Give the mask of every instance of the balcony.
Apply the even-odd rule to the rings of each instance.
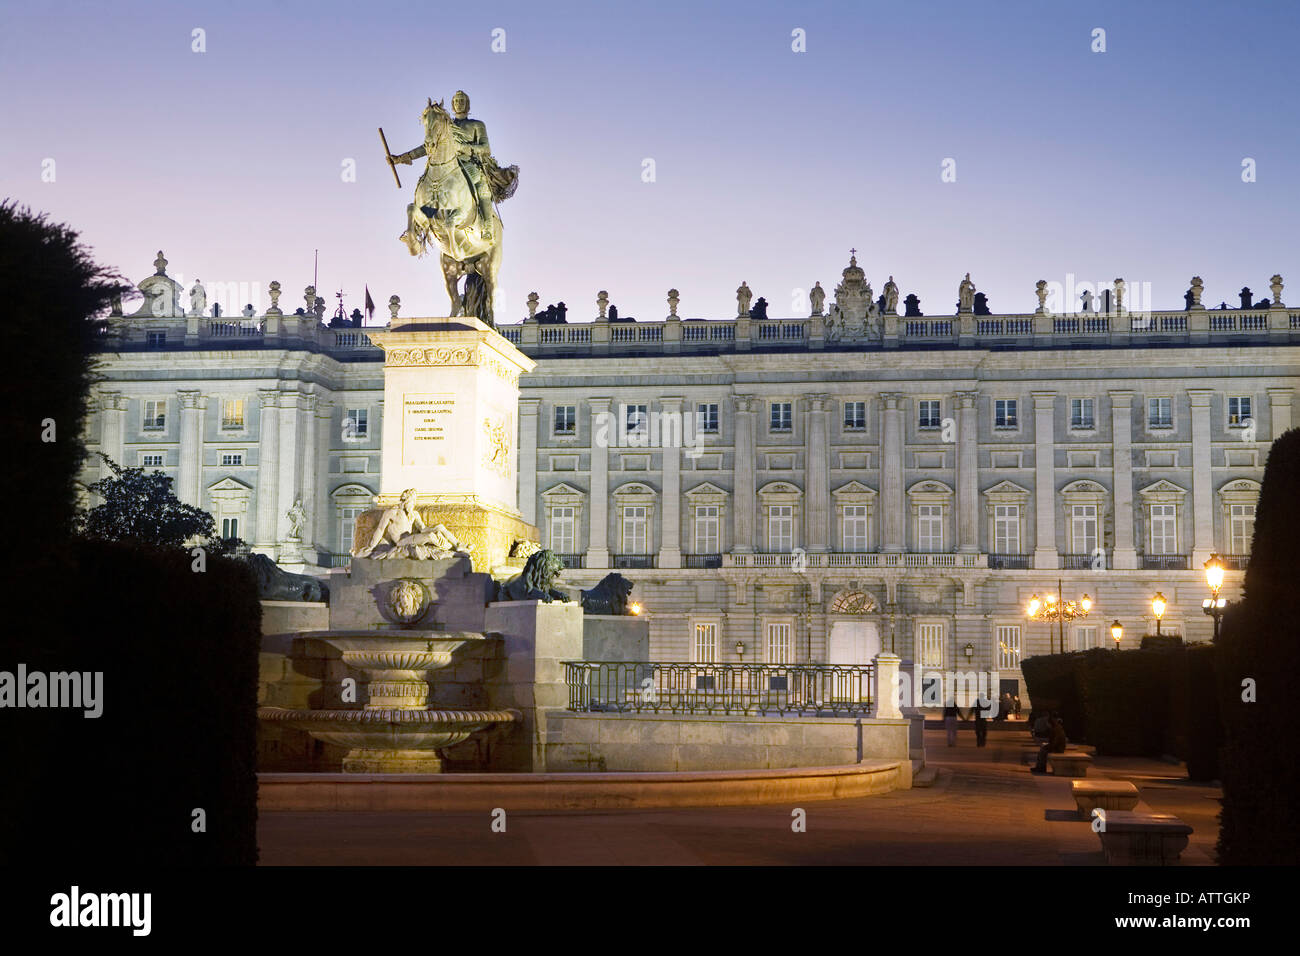
[[[614,569],[652,569],[657,567],[657,555],[649,554],[616,554],[612,556],[613,565]]]
[[[974,569],[987,567],[987,555],[975,553],[925,552],[904,553],[896,552],[844,552],[824,553],[759,552],[755,553],[731,553],[723,555],[723,567],[748,568],[781,568],[799,571],[812,568],[941,568]]]
[[[556,555],[563,563],[565,569],[581,569],[585,567],[585,554],[577,553],[557,553]]]
[[[718,554],[688,554],[683,556],[686,568],[695,569],[713,569],[722,567],[722,556],[719,552]]]
[[[1111,553],[1107,551],[1104,555],[1099,553],[1061,554],[1061,567],[1065,570],[1106,570],[1112,566]]]
[[[1246,570],[1250,559],[1250,554],[1230,554],[1226,555],[1219,555],[1225,569],[1232,570],[1242,571]]]
[[[1145,570],[1175,571],[1188,570],[1189,559],[1187,555],[1151,555],[1143,554],[1140,560],[1141,568]]]
[[[988,568],[995,570],[1026,570],[1030,568],[1031,556],[1027,554],[992,554],[988,554]]]

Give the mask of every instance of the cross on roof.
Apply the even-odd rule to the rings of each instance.
[[[851,251],[851,256],[855,256],[856,254],[856,248],[851,248],[850,253]]]

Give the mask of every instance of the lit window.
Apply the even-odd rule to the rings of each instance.
[[[1021,629],[1019,625],[1005,625],[996,627],[996,638],[998,645],[998,661],[999,670],[1016,670],[1020,669],[1021,651]]]
[[[923,623],[918,626],[918,643],[920,647],[921,666],[926,667],[942,667],[944,663],[944,626],[940,623]]]
[[[702,663],[711,663],[717,660],[719,625],[714,622],[701,622],[694,625],[694,633],[692,645],[692,661]]]
[[[1245,425],[1246,421],[1252,418],[1252,401],[1250,397],[1228,397],[1227,402],[1227,425],[1241,427]]]
[[[222,410],[221,429],[226,430],[241,430],[245,427],[244,404],[244,399],[223,399],[222,404]]]

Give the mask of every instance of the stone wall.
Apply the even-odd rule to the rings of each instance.
[[[908,719],[714,716],[658,714],[596,714],[561,711],[548,713],[545,748],[547,771],[682,771],[795,768],[854,764],[866,760],[894,759],[906,765],[906,786],[910,786],[909,723]]]

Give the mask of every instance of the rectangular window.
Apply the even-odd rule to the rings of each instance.
[[[917,515],[917,538],[918,552],[943,552],[943,505],[919,505]]]
[[[1016,505],[996,505],[994,509],[994,552],[1000,554],[1020,554],[1020,507]]]
[[[166,343],[166,333],[161,331],[151,331],[146,333],[146,344],[148,348],[155,349],[159,349],[164,347]]]
[[[996,627],[996,634],[999,670],[1020,670],[1021,652],[1021,629],[1019,625],[1005,625]]]
[[[717,434],[719,430],[719,405],[715,403],[699,403],[696,409],[696,425],[698,433]]]
[[[340,553],[350,553],[354,545],[356,519],[365,512],[365,508],[357,506],[344,506],[339,508],[339,529],[338,548]]]
[[[142,430],[149,431],[165,431],[167,401],[163,400],[146,400],[143,404],[143,413]]]
[[[368,436],[368,408],[348,408],[343,422],[344,436],[362,440]]]
[[[941,402],[937,400],[922,400],[917,402],[918,408],[918,427],[922,429],[938,429],[941,425]]]
[[[864,552],[869,549],[868,538],[869,511],[867,505],[845,505],[843,511],[843,552]]]
[[[923,623],[918,626],[918,642],[920,649],[920,660],[922,667],[942,667],[944,663],[944,626],[940,623]]]
[[[1072,509],[1071,522],[1072,545],[1074,553],[1091,555],[1098,545],[1097,505],[1074,505]]]
[[[1168,555],[1177,554],[1176,504],[1163,504],[1150,506],[1150,527],[1151,555]]]
[[[221,430],[241,430],[245,428],[244,399],[223,399],[222,404]]]
[[[866,430],[866,403],[862,401],[844,402],[844,415],[843,426],[845,430]]]
[[[776,553],[789,552],[793,550],[794,542],[794,509],[792,505],[779,505],[769,507],[768,530],[768,544],[769,552]]]
[[[222,467],[242,467],[244,463],[244,456],[242,452],[231,452],[229,453],[222,453],[221,460]]]
[[[647,528],[648,530],[647,511],[646,506],[627,506],[623,509],[622,524],[622,554],[648,554],[648,549]]]
[[[1230,553],[1236,555],[1250,554],[1253,538],[1256,505],[1252,504],[1232,504],[1230,508]]]
[[[792,626],[789,622],[778,623],[774,622],[768,624],[765,663],[778,664],[790,663],[792,650]]]
[[[1071,650],[1080,651],[1092,649],[1098,646],[1097,641],[1098,628],[1094,625],[1080,625],[1073,628],[1071,640]]]
[[[239,523],[238,518],[222,518],[222,539],[239,538]]]
[[[719,624],[713,622],[701,622],[695,624],[692,646],[692,661],[702,663],[711,663],[717,660]]]
[[[648,405],[644,404],[624,405],[624,427],[626,435],[636,435],[647,434],[649,428]]]
[[[720,554],[720,524],[719,507],[715,505],[702,505],[695,508],[694,532],[694,553],[699,554]]]
[[[1167,397],[1149,399],[1148,408],[1148,428],[1172,428],[1172,399]]]
[[[556,506],[551,510],[550,533],[550,550],[559,554],[576,554],[576,509],[572,506]]]
[[[554,424],[553,433],[558,436],[569,436],[576,435],[576,405],[555,405],[554,410]]]
[[[147,454],[142,456],[141,461],[142,467],[151,467],[160,468],[164,466],[164,456],[160,454]]]
[[[1003,429],[1014,429],[1018,427],[1017,410],[1017,400],[1011,399],[997,399],[994,403],[995,427]]]
[[[1091,430],[1095,429],[1094,406],[1094,400],[1090,398],[1071,399],[1071,412],[1070,429],[1075,430]]]
[[[1228,397],[1227,402],[1227,425],[1231,427],[1244,427],[1247,420],[1252,418],[1252,401],[1250,397]]]
[[[777,432],[791,431],[792,426],[792,402],[773,402],[770,406],[770,431]]]

